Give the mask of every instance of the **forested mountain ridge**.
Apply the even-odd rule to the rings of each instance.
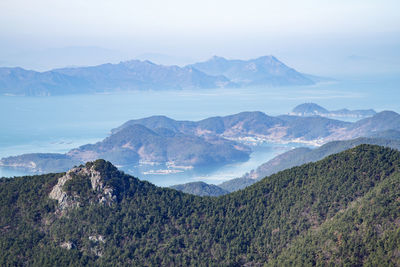
[[[301,263],[305,265],[317,264],[358,265],[382,262],[393,265],[399,264],[398,245],[400,241],[397,224],[400,217],[399,201],[400,167],[400,151],[369,145],[362,145],[316,162],[304,165],[277,173],[243,190],[216,198],[198,197],[182,193],[172,189],[160,188],[122,173],[109,163],[101,160],[74,169],[67,175],[63,173],[0,180],[0,230],[0,265],[15,265],[51,266],[58,265],[130,265],[197,266],[201,265],[222,266],[245,265],[249,266]],[[60,202],[51,198],[56,187],[74,204],[60,213]],[[112,201],[102,202],[100,197],[110,191]],[[321,246],[312,245],[320,240],[324,242]],[[356,240],[354,244],[346,240]],[[343,256],[338,260],[335,255]]]
[[[297,148],[284,153],[267,162],[245,176],[248,178],[259,179],[285,169],[311,162],[314,162],[322,159],[332,154],[341,152],[343,151],[362,144],[368,144],[389,147],[395,149],[400,150],[400,140],[393,140],[382,138],[369,138],[361,137],[356,139],[341,141],[332,141],[320,147],[312,149],[306,148]]]
[[[308,233],[299,238],[289,247],[284,249],[278,257],[270,262],[270,265],[279,266],[293,265],[298,266],[315,265],[319,266],[326,265],[345,266],[343,265],[362,266],[400,266],[399,248],[400,246],[399,220],[400,198],[400,179],[399,174],[395,174],[382,182],[362,198],[356,201],[352,205],[335,215],[330,221],[326,221],[317,228],[309,230]]]
[[[299,166],[303,164],[320,160],[332,154],[341,152],[359,145],[364,144],[377,145],[400,150],[400,138],[394,138],[398,135],[397,131],[389,131],[376,134],[381,138],[370,138],[362,137],[350,140],[338,141],[334,141],[327,143],[320,147],[312,149],[304,147],[296,148],[288,151],[277,156],[253,170],[243,175],[242,177],[226,181],[218,186],[230,192],[237,191],[257,182],[264,177],[295,166]]]

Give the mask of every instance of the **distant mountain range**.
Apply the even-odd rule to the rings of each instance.
[[[149,61],[132,60],[115,64],[106,64],[90,67],[82,67],[55,69],[50,71],[42,72],[29,71],[21,68],[0,68],[0,92],[3,94],[26,95],[58,95],[84,93],[107,92],[130,90],[158,90],[181,89],[197,89],[227,87],[233,87],[237,86],[222,76],[211,76],[191,67],[165,66],[155,64]]]
[[[353,123],[319,117],[303,117],[283,115],[275,117],[269,116],[262,112],[257,111],[253,112],[242,112],[237,114],[221,117],[211,117],[197,122],[189,121],[177,121],[164,116],[154,116],[142,119],[128,121],[119,127],[112,130],[113,134],[125,128],[135,124],[142,124],[150,129],[161,128],[165,128],[174,131],[201,136],[217,136],[238,141],[261,142],[265,141],[278,142],[287,142],[296,140],[300,142],[313,142],[320,139],[327,138],[341,130],[351,126]]]
[[[246,61],[238,60],[229,60],[219,57],[215,57],[206,62],[193,64],[183,67],[158,65],[147,60],[143,61],[137,60],[126,61],[115,64],[105,64],[94,66],[53,69],[49,71],[41,72],[19,68],[0,68],[0,94],[41,96],[85,93],[108,92],[134,90],[159,90],[182,89],[207,89],[227,87],[232,88],[242,86],[252,86],[267,85],[271,86],[290,85],[307,85],[314,84],[318,80],[302,74],[284,64],[272,56],[268,56]]]
[[[225,164],[248,160],[251,151],[247,146],[237,142],[217,137],[203,137],[190,134],[186,134],[165,128],[158,128],[150,129],[143,125],[139,124],[132,124],[112,134],[104,140],[94,144],[88,144],[72,150],[65,154],[34,153],[4,158],[0,160],[0,166],[6,166],[41,173],[49,172],[64,171],[75,165],[100,158],[106,159],[111,161],[118,166],[130,166],[133,168],[137,168],[139,164],[156,165],[167,165],[163,168],[168,168],[178,172],[185,169],[200,168],[205,166],[210,167],[218,167]]]
[[[61,173],[0,179],[0,258],[3,266],[268,266],[399,266],[400,178],[400,152],[392,149],[368,145],[361,145],[316,162],[295,167],[270,176],[243,190],[218,197],[200,197],[187,194],[168,188],[162,188],[123,173],[109,162],[98,160],[75,167],[65,173]]]
[[[135,166],[139,164],[164,164],[166,172],[183,171],[189,169],[213,166],[217,167],[234,162],[247,161],[251,151],[248,145],[254,145],[264,142],[302,142],[306,144],[321,145],[331,141],[352,139],[360,137],[371,137],[383,131],[395,136],[395,131],[400,131],[400,115],[391,111],[383,111],[371,117],[352,123],[317,116],[311,117],[304,117],[284,115],[275,117],[269,116],[261,112],[244,112],[222,117],[213,117],[198,121],[179,121],[163,116],[155,116],[129,121],[111,131],[111,135],[98,143],[85,145],[70,151],[66,154],[30,154],[0,159],[0,166],[4,166],[27,169],[35,172],[64,171],[74,165],[100,158],[104,158],[119,166]]]
[[[222,75],[226,77],[237,84],[249,86],[271,85],[275,86],[294,85],[311,85],[315,83],[312,78],[306,76],[287,66],[283,63],[273,56],[265,56],[254,59],[246,60],[229,60],[222,57],[215,56],[208,60],[208,61],[196,63],[191,66],[210,75]]]
[[[290,114],[290,115],[301,116],[312,116],[335,117],[344,117],[351,118],[349,117],[357,118],[361,118],[370,117],[376,114],[376,113],[373,109],[363,110],[356,110],[342,109],[333,111],[329,111],[326,109],[317,104],[313,103],[305,103],[295,107]]]
[[[250,152],[249,148],[234,141],[216,137],[212,138],[205,138],[195,135],[172,131],[166,128],[156,128],[152,130],[141,124],[135,124],[124,128],[108,137],[102,141],[92,145],[85,145],[71,151],[67,154],[73,158],[79,158],[86,162],[94,159],[103,158],[121,165],[134,164],[141,162],[164,164],[166,163],[172,166],[198,167],[214,165],[218,166],[238,161],[246,161]]]
[[[225,190],[219,186],[214,185],[205,183],[203,182],[192,182],[190,183],[189,183],[178,185],[171,186],[170,188],[181,191],[185,193],[201,196],[217,196],[224,195],[230,193],[229,191]]]

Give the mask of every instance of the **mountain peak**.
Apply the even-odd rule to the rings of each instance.
[[[198,182],[193,182],[171,186],[171,188],[181,191],[185,193],[197,195],[202,196],[218,196],[226,194],[230,193],[229,192],[215,185],[209,184],[200,181]]]
[[[295,107],[292,111],[292,113],[297,114],[301,114],[302,116],[307,115],[316,115],[325,114],[329,113],[329,111],[317,104],[313,103],[304,103]]]
[[[260,60],[271,61],[280,62],[275,56],[271,55],[264,55],[266,56],[262,56],[254,59],[255,60]]]
[[[397,113],[393,111],[384,110],[386,111],[382,111],[378,113],[374,116],[374,118],[379,119],[385,118],[388,119],[392,118],[396,118],[400,117],[400,114]]]
[[[222,61],[226,61],[226,58],[215,55],[209,60],[221,61],[224,60]]]
[[[138,66],[147,65],[151,65],[155,66],[156,64],[148,60],[141,61],[141,60],[134,59],[132,60],[122,61],[118,64],[128,67]]]
[[[393,111],[382,111],[378,113],[377,113],[373,116],[369,118],[366,118],[357,122],[354,126],[355,127],[359,127],[360,125],[367,126],[368,126],[370,132],[374,131],[395,130],[399,130],[400,114],[397,113]]]
[[[271,55],[248,60],[231,59],[215,56],[206,61],[193,64],[182,67],[175,65],[167,65],[157,64],[147,60],[142,61],[137,59],[122,61],[116,64],[108,63],[93,66],[58,68],[43,72],[32,71],[19,68],[0,68],[0,94],[37,95],[42,96],[60,94],[107,92],[125,90],[169,90],[225,88],[236,88],[242,86],[275,86],[308,85],[316,84],[313,80],[281,62]]]
[[[114,166],[109,162],[101,159],[87,163],[78,167],[75,167],[68,171],[63,176],[59,178],[57,184],[52,189],[49,195],[50,198],[58,201],[58,211],[62,213],[70,208],[82,206],[85,203],[98,203],[106,205],[110,205],[117,200],[117,195],[119,192],[119,188],[115,187],[116,183],[123,183],[123,181],[114,181],[118,178],[122,178],[123,174]]]
[[[231,81],[243,86],[251,86],[270,85],[274,86],[293,85],[309,85],[314,84],[314,82],[302,74],[287,66],[272,55],[264,56],[257,58],[248,60],[230,59],[226,59],[222,57],[214,56],[207,61],[193,64],[195,68],[209,75],[222,75],[231,80]]]

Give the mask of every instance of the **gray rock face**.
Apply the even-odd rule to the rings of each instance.
[[[64,242],[60,244],[60,247],[65,249],[70,250],[77,247],[75,245],[74,243],[70,241],[65,241],[67,242]]]
[[[100,242],[104,243],[106,242],[104,236],[100,235],[91,235],[93,236],[89,236],[89,240],[94,242],[98,242],[96,243]]]
[[[116,201],[116,197],[114,194],[114,190],[109,186],[105,185],[104,180],[100,172],[95,170],[93,165],[89,168],[85,166],[86,167],[77,167],[70,170],[63,176],[59,179],[57,183],[53,188],[48,197],[58,201],[60,212],[70,208],[77,207],[81,204],[81,197],[73,192],[67,192],[65,189],[65,184],[70,181],[79,177],[82,179],[90,179],[91,190],[95,192],[95,196],[90,199],[91,202],[96,202],[101,203],[107,205],[111,205],[112,202]]]
[[[58,201],[60,211],[71,207],[75,207],[79,206],[79,202],[78,201],[74,201],[74,199],[67,194],[63,189],[63,187],[67,181],[71,180],[72,178],[71,173],[75,170],[70,170],[65,175],[60,178],[59,179],[57,183],[53,188],[49,195],[49,198],[53,199]]]

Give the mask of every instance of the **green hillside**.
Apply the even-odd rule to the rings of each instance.
[[[296,266],[313,265],[386,266],[400,266],[400,222],[399,218],[400,214],[400,175],[396,173],[383,181],[368,193],[364,196],[356,200],[350,205],[336,214],[331,220],[325,222],[319,226],[311,229],[306,234],[301,236],[279,255],[277,259],[274,259],[271,265],[285,266],[290,265]]]
[[[328,157],[320,161],[283,171],[268,177],[243,190],[219,197],[199,197],[182,193],[172,189],[160,188],[122,173],[109,163],[101,160],[78,167],[65,174],[53,174],[0,180],[0,265],[5,266],[31,265],[36,266],[94,265],[175,266],[257,266],[301,263],[305,265],[373,265],[377,262],[387,265],[398,265],[400,258],[399,212],[400,152],[386,148],[368,145],[363,145]]]

